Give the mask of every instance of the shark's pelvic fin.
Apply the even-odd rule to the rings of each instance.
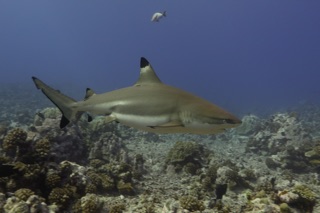
[[[92,116],[87,113],[87,121],[90,122],[93,120]]]
[[[116,121],[116,117],[110,115],[105,117],[105,122],[108,123],[115,121]]]
[[[150,63],[143,57],[141,57],[140,64],[140,75],[138,80],[135,84],[135,86],[140,86],[144,84],[149,84],[162,83],[161,81],[153,69]]]
[[[80,117],[81,113],[76,111],[72,108],[72,104],[76,103],[77,102],[73,99],[63,94],[59,91],[52,88],[47,85],[40,80],[35,77],[32,77],[33,80],[37,88],[41,90],[59,109],[62,113],[63,115],[60,122],[60,128],[64,128],[70,121],[75,121]]]

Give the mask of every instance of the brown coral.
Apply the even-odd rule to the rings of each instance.
[[[203,211],[205,208],[203,202],[194,197],[190,196],[182,196],[180,199],[180,201],[181,207],[190,211]]]
[[[198,143],[192,142],[185,142],[179,141],[175,143],[175,144],[170,150],[166,158],[166,164],[169,165],[174,165],[175,167],[175,171],[179,172],[184,168],[185,171],[191,174],[196,174],[196,171],[202,167],[202,164],[204,160],[208,155],[208,151],[205,147]]]
[[[126,208],[124,204],[114,204],[116,205],[112,205],[109,212],[112,213],[122,213]]]
[[[48,156],[48,155],[50,151],[50,142],[48,138],[45,138],[41,139],[35,143],[35,151],[38,156],[43,158],[47,156]]]
[[[46,186],[48,186],[50,188],[57,187],[61,181],[61,177],[56,173],[48,173],[46,177],[45,184],[46,182]]]
[[[21,188],[19,189],[14,193],[16,197],[17,197],[22,200],[26,201],[30,196],[36,194],[33,191],[27,188]]]
[[[48,199],[51,204],[55,203],[57,205],[61,207],[63,207],[67,206],[69,201],[73,198],[74,192],[75,191],[73,187],[63,187],[65,188],[55,187],[50,193]]]
[[[102,181],[102,179],[100,175],[92,171],[89,171],[87,174],[87,176],[90,182],[95,185],[98,186],[100,186]]]
[[[98,159],[94,159],[90,160],[90,166],[92,166],[94,168],[98,168],[104,164],[104,162],[102,160]]]
[[[14,165],[14,169],[15,169],[23,174],[23,177],[25,180],[32,181],[36,179],[40,176],[42,172],[42,168],[37,164],[25,164],[21,162],[16,162]]]
[[[131,183],[129,182],[130,183],[126,183],[121,180],[121,182],[120,180],[117,184],[117,188],[120,194],[123,194],[130,195],[134,194],[134,189]]]
[[[87,194],[87,195],[78,200],[77,201],[73,206],[72,208],[72,212],[75,213],[93,213],[100,212],[101,204],[97,196],[93,194]]]
[[[97,191],[97,186],[91,183],[90,183],[86,185],[85,189],[85,193],[96,193]]]
[[[27,133],[23,130],[19,128],[14,128],[16,129],[11,130],[5,137],[3,141],[2,147],[6,152],[11,151],[15,151],[19,145],[25,143],[27,137]]]

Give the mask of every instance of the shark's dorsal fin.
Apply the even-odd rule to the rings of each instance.
[[[92,96],[96,94],[92,89],[88,88],[87,87],[85,96],[84,100],[86,100]]]
[[[138,80],[135,84],[135,86],[139,86],[145,84],[149,84],[162,83],[161,81],[156,74],[151,65],[144,57],[141,57],[140,66],[140,75]]]

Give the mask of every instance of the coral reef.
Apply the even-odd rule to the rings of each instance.
[[[23,147],[26,142],[27,137],[27,133],[23,130],[19,128],[16,128],[12,130],[7,134],[6,135],[3,140],[2,147],[6,154],[12,157],[16,156],[14,155],[19,155],[20,150],[24,148]]]
[[[289,144],[295,147],[299,146],[301,142],[309,141],[311,139],[308,133],[304,129],[302,124],[298,122],[298,119],[295,113],[279,113],[264,121],[259,124],[255,127],[256,129],[252,132],[255,132],[249,141],[246,148],[248,152],[258,152],[260,153],[264,151],[270,154],[276,154],[277,152],[284,151]]]
[[[295,193],[300,196],[299,197],[297,206],[303,210],[304,210],[312,212],[313,208],[313,207],[315,204],[316,199],[316,195],[310,188],[305,185],[295,185],[295,186],[293,189],[293,193]]]
[[[61,130],[57,125],[60,121],[60,112],[54,108],[46,108],[35,115],[33,122],[29,119],[22,119],[23,115],[29,116],[30,112],[21,110],[14,120],[23,124],[0,124],[0,204],[0,212],[35,212],[40,213],[53,212],[73,212],[77,213],[106,212],[145,212],[149,213],[158,212],[273,212],[277,213],[312,212],[320,211],[319,147],[320,138],[316,128],[320,122],[309,123],[309,114],[277,113],[265,119],[250,115],[244,117],[242,127],[214,136],[178,135],[158,135],[142,132],[113,123],[109,124],[102,117],[98,117],[88,124],[84,115],[77,125],[70,125]],[[317,115],[315,110],[313,116]]]
[[[76,202],[73,207],[72,209],[74,213],[95,213],[100,211],[102,207],[102,203],[100,198],[97,195],[88,193],[90,194],[87,194]]]
[[[182,208],[193,212],[196,211],[203,211],[205,208],[203,202],[194,197],[190,196],[182,196],[180,199],[180,204]]]
[[[4,123],[0,123],[0,139],[3,139],[6,134],[8,130],[7,125]]]
[[[56,204],[59,208],[60,209],[66,209],[69,204],[74,197],[76,188],[75,187],[67,186],[62,188],[60,187],[53,188],[48,197],[48,201],[52,204]]]
[[[88,154],[86,142],[83,138],[82,134],[77,126],[73,126],[67,127],[62,130],[55,124],[59,123],[61,115],[58,109],[54,108],[46,108],[40,112],[35,116],[34,123],[34,130],[29,133],[33,141],[37,141],[34,146],[35,151],[39,155],[46,155],[47,150],[45,150],[46,148],[50,149],[50,155],[49,157],[57,163],[58,163],[64,160],[68,160],[79,163],[86,163]]]
[[[304,153],[304,155],[307,159],[309,163],[313,166],[320,166],[320,141],[316,141],[313,146],[311,146],[309,150]]]
[[[196,174],[198,169],[202,168],[202,163],[203,163],[208,154],[206,151],[204,146],[198,143],[194,142],[185,142],[179,141],[175,143],[175,144],[169,152],[166,158],[166,164],[170,166],[170,164],[175,166],[176,171],[180,171],[183,170],[191,174]]]
[[[35,142],[34,149],[36,153],[40,158],[44,158],[48,156],[50,152],[50,148],[51,148],[49,139],[47,138],[43,138]]]
[[[281,203],[282,202],[280,206],[281,212],[290,212],[291,208],[290,207],[299,209],[299,210],[307,212],[313,212],[313,208],[314,208],[317,196],[316,195],[310,188],[304,185],[298,184],[297,183],[294,187],[288,190],[283,190],[278,192],[277,195],[277,199],[279,199]]]
[[[25,201],[31,196],[35,194],[33,191],[27,188],[21,188],[19,189],[14,193],[16,197],[20,199],[21,200]]]

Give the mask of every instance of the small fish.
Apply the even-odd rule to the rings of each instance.
[[[159,22],[159,21],[162,17],[166,17],[166,11],[162,12],[163,13],[159,12],[154,13],[151,19],[152,22]]]
[[[69,97],[50,87],[36,77],[32,77],[36,87],[42,91],[60,110],[63,114],[60,123],[60,128],[64,128],[70,121],[75,122],[79,119],[84,112],[89,116],[88,121],[92,120],[90,114],[102,115],[106,116],[106,121],[109,122],[115,121],[134,128],[156,133],[182,133],[205,134],[213,134],[221,132],[229,128],[235,127],[241,124],[241,120],[215,105],[201,98],[180,89],[165,84],[160,80],[150,64],[146,59],[142,57],[140,63],[140,75],[138,81],[132,86],[100,94],[96,94],[92,89],[87,88],[85,97],[83,101],[77,101]]]

